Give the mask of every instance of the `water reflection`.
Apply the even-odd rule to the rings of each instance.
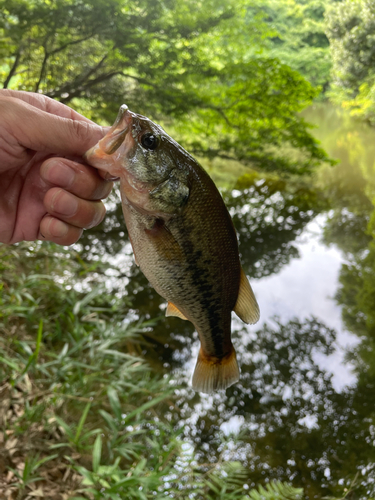
[[[246,328],[235,318],[233,323],[234,337],[242,372],[240,383],[220,395],[208,396],[196,394],[187,386],[198,349],[197,336],[191,324],[175,318],[163,318],[145,335],[144,352],[155,369],[170,372],[185,388],[178,390],[177,418],[184,422],[186,436],[196,447],[197,461],[217,461],[219,454],[227,460],[241,460],[247,467],[249,485],[276,478],[290,481],[304,487],[307,498],[321,498],[325,495],[343,496],[345,487],[352,488],[351,498],[366,499],[375,494],[375,390],[374,344],[375,340],[375,218],[373,214],[375,133],[332,108],[325,106],[310,110],[307,119],[318,123],[317,135],[330,155],[341,160],[338,165],[321,169],[315,184],[246,175],[239,180],[233,191],[224,194],[238,233],[243,267],[252,280],[261,309],[263,326]],[[113,282],[113,289],[129,301],[129,311],[136,317],[156,318],[164,316],[165,302],[150,286],[132,259],[119,205],[114,199],[104,226],[86,233],[82,249],[88,258],[124,261],[123,272]],[[344,349],[350,353],[344,358]]]
[[[255,483],[263,481],[265,477],[287,479],[304,477],[311,468],[304,459],[307,451],[312,460],[310,445],[314,443],[315,474],[321,479],[321,466],[319,461],[325,448],[312,434],[317,434],[326,416],[334,417],[332,396],[335,392],[332,387],[330,375],[320,369],[314,361],[313,355],[316,350],[329,355],[336,333],[314,318],[303,321],[295,319],[286,323],[276,322],[270,323],[251,335],[244,329],[238,332],[237,344],[242,371],[241,382],[220,395],[204,397],[210,404],[200,404],[198,418],[195,411],[189,422],[190,408],[182,397],[181,404],[191,428],[187,426],[186,431],[203,450],[206,460],[214,461],[220,452],[223,440],[217,430],[234,416],[242,418],[241,434],[230,451],[235,458],[243,457],[249,471],[249,481]],[[195,395],[193,401],[200,398]]]
[[[318,194],[317,190],[298,182],[292,184],[280,179],[259,179],[245,175],[238,180],[235,190],[226,194],[225,201],[229,209],[238,234],[241,259],[245,272],[253,278],[260,278],[277,273],[292,259],[300,256],[295,242],[308,222],[312,220],[325,206],[325,200]]]

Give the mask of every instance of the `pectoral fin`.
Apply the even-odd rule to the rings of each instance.
[[[234,308],[234,312],[239,316],[241,320],[248,324],[252,324],[256,323],[259,319],[260,315],[259,307],[249,282],[247,277],[242,268],[241,269],[240,286],[237,300],[236,304]]]
[[[188,320],[187,319],[180,311],[175,305],[170,302],[169,301],[167,306],[166,313],[166,317],[173,316],[177,317],[184,320]]]

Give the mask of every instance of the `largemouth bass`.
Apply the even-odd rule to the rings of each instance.
[[[259,308],[248,280],[241,267],[236,233],[230,216],[221,196],[210,177],[191,155],[187,152],[160,127],[147,118],[129,111],[127,106],[123,105],[113,126],[104,138],[85,154],[87,162],[93,166],[119,178],[123,212],[136,262],[150,283],[160,295],[168,301],[166,316],[174,316],[191,321],[199,334],[201,345],[191,384],[195,390],[207,393],[226,388],[239,380],[239,369],[231,339],[231,313],[232,309],[246,323],[253,324],[259,320]]]

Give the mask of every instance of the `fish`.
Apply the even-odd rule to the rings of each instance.
[[[231,337],[231,312],[234,311],[246,324],[254,324],[260,319],[259,307],[248,279],[241,266],[237,237],[232,220],[221,195],[210,176],[197,161],[158,125],[146,117],[133,112],[124,104],[120,109],[114,124],[103,138],[85,154],[85,160],[92,166],[119,180],[123,213],[136,263],[156,291],[167,301],[166,316],[173,316],[192,322],[200,338],[200,348],[192,380],[192,388],[198,392],[209,393],[225,389],[238,381],[241,375]]]

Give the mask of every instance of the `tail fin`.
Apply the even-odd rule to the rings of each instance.
[[[195,391],[206,393],[211,393],[217,390],[225,389],[239,380],[240,373],[234,348],[232,347],[231,353],[223,358],[210,357],[204,354],[201,347],[198,357],[192,381],[192,386]]]

